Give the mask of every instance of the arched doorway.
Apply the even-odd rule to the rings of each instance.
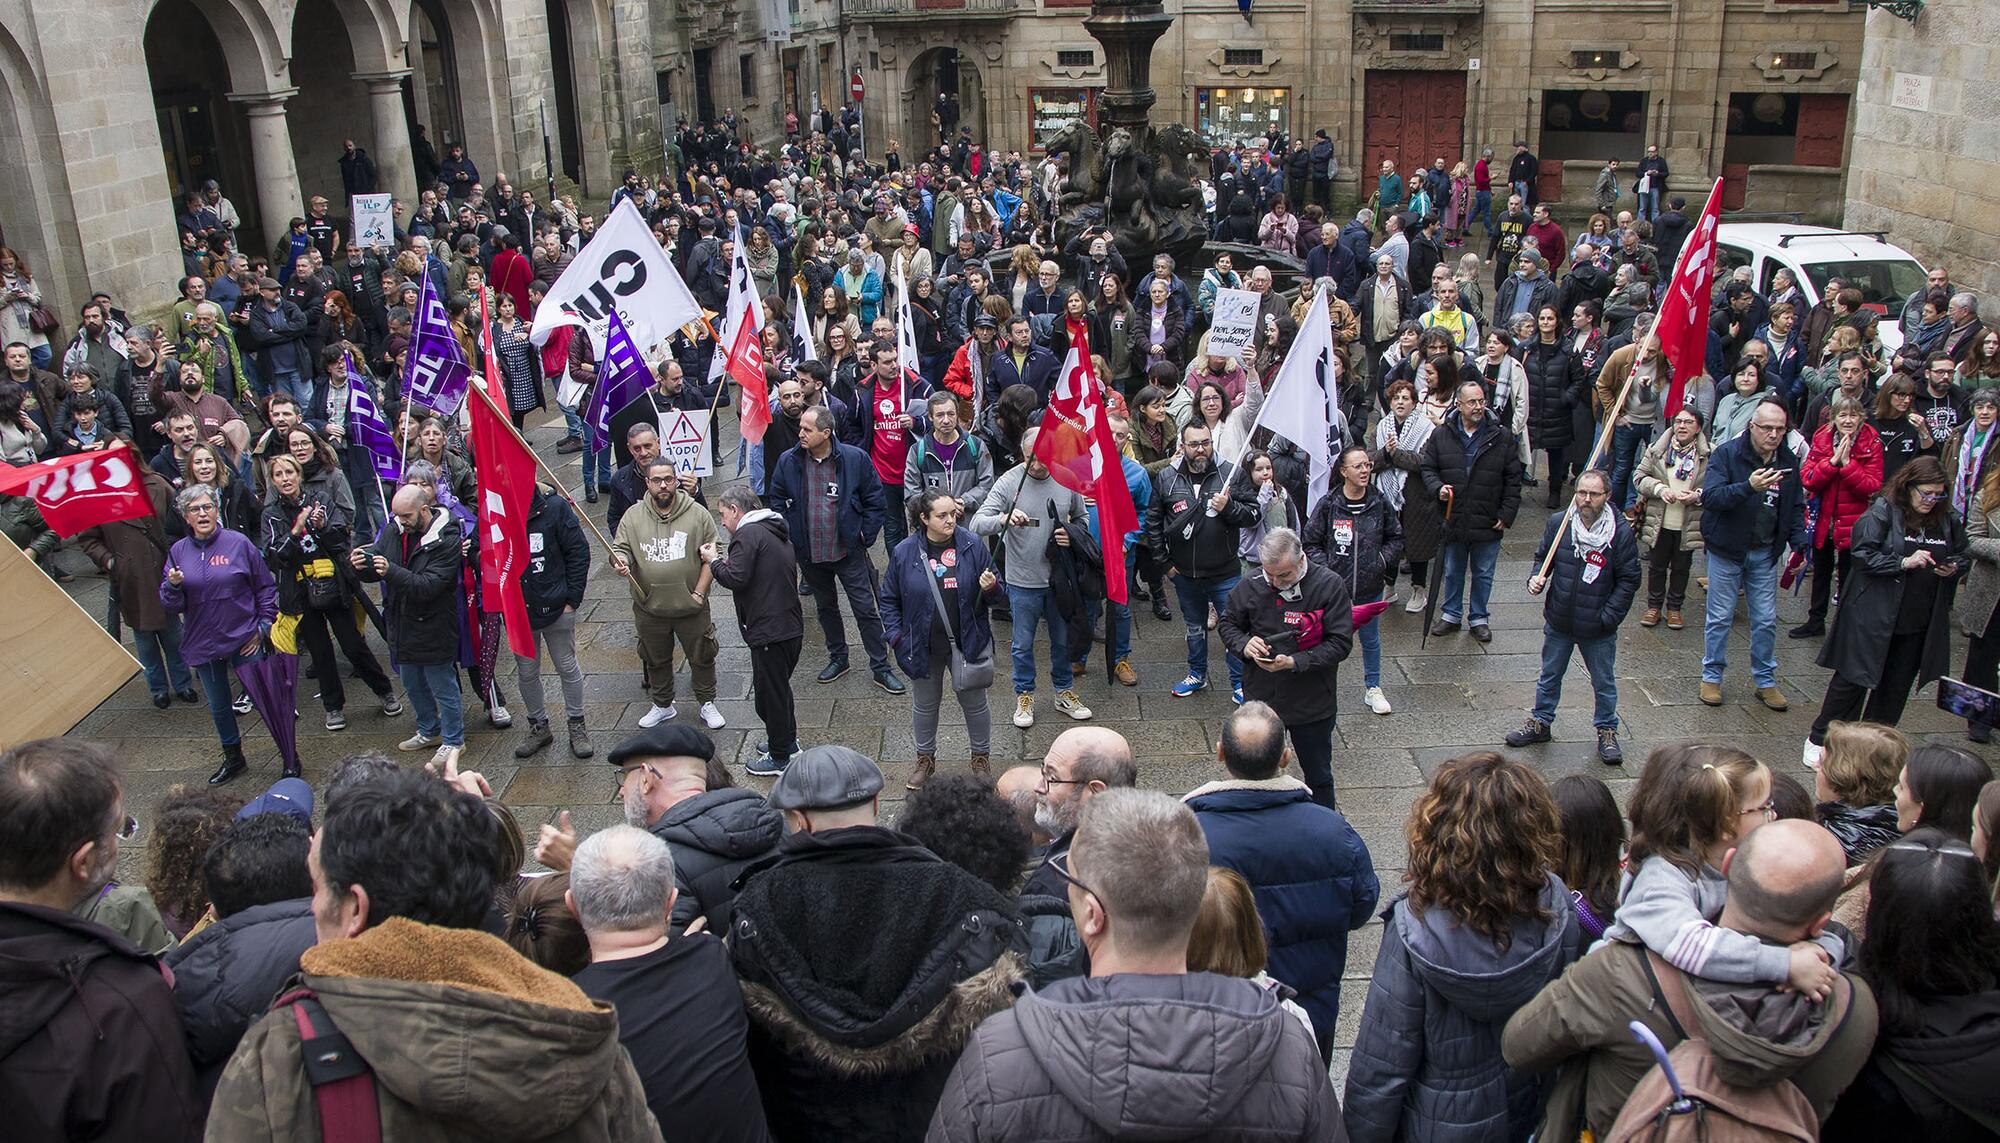
[[[546,0],[553,96],[549,127],[559,141],[557,157],[559,168],[589,194],[600,193],[610,182],[606,109],[600,78],[600,29],[604,26],[595,0]]]
[[[499,17],[488,0],[414,0],[405,57],[412,69],[405,106],[413,140],[416,126],[425,126],[425,136],[441,160],[450,143],[460,143],[481,171],[513,171],[517,168],[514,135],[499,112],[506,92],[504,49],[498,46]],[[539,162],[540,152],[536,146],[533,158]],[[551,131],[555,129],[551,107]]]
[[[334,216],[347,212],[339,165],[345,139],[354,139],[362,148],[374,151],[369,92],[365,84],[353,77],[357,69],[353,45],[345,19],[334,3],[319,0],[299,4],[295,14],[290,75],[299,92],[288,101],[287,111],[301,191],[307,199],[320,194],[329,199]]]
[[[208,178],[217,180],[243,220],[240,235],[259,235],[259,206],[247,128],[241,108],[227,99],[230,73],[222,44],[206,15],[190,0],[161,0],[146,24],[144,46],[171,198],[166,215],[171,218],[186,190],[199,188]]]
[[[416,0],[412,15],[411,42],[407,57],[413,70],[408,86],[409,125],[414,140],[418,126],[425,126],[428,140],[440,154],[450,142],[465,142],[465,121],[460,97],[457,49],[441,0]]]
[[[941,93],[950,92],[956,96],[958,112],[957,127],[971,127],[973,139],[984,147],[990,145],[981,75],[971,56],[953,47],[941,47],[922,52],[911,64],[904,90],[904,134],[899,140],[907,149],[928,149],[940,140],[931,123],[931,116]]]
[[[43,294],[44,302],[60,313],[73,313],[77,283],[58,253],[64,235],[75,241],[75,223],[63,223],[61,237],[54,221],[61,213],[54,206],[68,191],[61,164],[43,163],[29,151],[29,141],[54,133],[50,104],[18,44],[0,28],[0,245],[7,245],[26,261]]]

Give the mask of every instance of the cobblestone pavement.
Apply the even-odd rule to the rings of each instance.
[[[1492,642],[1481,645],[1462,632],[1420,644],[1419,618],[1393,606],[1383,618],[1383,681],[1395,713],[1376,717],[1363,704],[1359,645],[1341,671],[1339,735],[1334,762],[1340,807],[1367,842],[1388,897],[1396,891],[1405,862],[1401,828],[1416,793],[1439,762],[1475,749],[1503,748],[1502,736],[1520,725],[1533,698],[1542,639],[1541,605],[1525,592],[1534,546],[1543,526],[1545,489],[1528,489],[1520,518],[1503,545],[1492,601]],[[1812,663],[1821,641],[1778,638],[1779,678],[1792,707],[1783,713],[1766,710],[1751,693],[1745,620],[1731,634],[1724,706],[1709,709],[1698,701],[1704,595],[1691,583],[1685,631],[1641,628],[1635,614],[1621,629],[1617,659],[1626,765],[1611,768],[1596,761],[1589,681],[1579,658],[1572,663],[1550,743],[1518,752],[1550,778],[1584,772],[1605,778],[1623,802],[1650,748],[1685,739],[1728,741],[1809,782],[1799,754],[1829,673]],[[579,762],[559,742],[523,763],[512,756],[527,727],[517,702],[512,730],[492,730],[470,702],[464,766],[483,772],[529,833],[565,807],[585,832],[620,820],[604,755],[646,712],[626,586],[604,563],[600,550],[579,619],[577,641],[586,677],[587,720],[599,755]],[[1099,657],[1077,688],[1099,724],[1118,729],[1132,744],[1143,784],[1179,794],[1220,774],[1213,752],[1231,700],[1222,686],[1177,700],[1167,690],[1186,670],[1182,623],[1156,620],[1141,604],[1133,617],[1137,688],[1106,682]],[[173,784],[203,782],[220,757],[205,706],[179,705],[156,711],[137,676],[74,730],[115,744],[128,767],[127,806],[143,821]],[[823,641],[808,602],[806,646],[795,679],[801,740],[807,745],[840,742],[880,760],[886,775],[885,811],[894,816],[914,753],[908,699],[886,695],[858,668],[829,686],[813,681],[825,661]],[[713,735],[740,782],[767,790],[769,782],[742,773],[762,732],[749,701],[749,656],[737,637],[730,595],[719,589],[713,602],[720,642],[718,704],[730,724]],[[305,777],[315,785],[344,754],[373,747],[393,752],[413,720],[384,718],[363,690],[342,733],[325,732],[310,678],[301,679],[299,735]],[[1039,761],[1052,739],[1072,723],[1055,711],[1045,676],[1035,727],[1013,727],[1004,669],[995,689],[992,753],[996,767]],[[1377,946],[1379,924],[1371,924],[1351,945],[1335,1072],[1343,1073]],[[267,735],[253,715],[243,721],[251,770],[233,786],[246,799],[278,776],[279,761]],[[1915,738],[1965,743],[1961,723],[1939,711],[1929,689],[1913,700],[1901,727]],[[78,574],[68,588],[91,615],[103,614],[106,587],[74,548],[63,549],[59,565]],[[530,428],[529,440],[580,497],[580,463],[554,452],[562,421],[556,416]],[[940,738],[941,770],[962,769],[968,745],[957,706],[945,703]],[[122,880],[144,879],[144,846],[127,846],[119,868]],[[1805,600],[1787,593],[1780,602],[1780,628],[1802,621]],[[696,719],[683,669],[679,718]],[[1212,678],[1226,679],[1218,639],[1211,638]],[[560,689],[544,670],[551,705],[560,707]],[[517,697],[510,667],[502,670],[504,692]],[[1046,635],[1037,662],[1047,670]],[[603,503],[589,507],[601,526]]]

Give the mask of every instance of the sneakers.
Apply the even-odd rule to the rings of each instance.
[[[887,669],[872,672],[873,681],[879,688],[892,695],[900,696],[907,693],[907,687],[893,672]]]
[[[934,754],[918,754],[910,775],[906,782],[906,790],[913,791],[920,790],[936,770],[936,758]]]
[[[1244,701],[1244,694],[1241,685],[1232,686],[1231,695],[1232,703],[1237,706],[1241,706]]]
[[[1114,666],[1114,676],[1118,682],[1129,687],[1138,685],[1139,675],[1128,657],[1118,659]]]
[[[397,717],[403,714],[405,710],[404,702],[392,692],[391,694],[381,699],[381,712],[386,717]]]
[[[1372,712],[1378,715],[1388,715],[1392,713],[1393,708],[1380,686],[1367,687],[1364,694],[1364,702]]]
[[[830,661],[817,677],[817,682],[821,684],[828,684],[833,682],[846,674],[849,669],[849,665],[846,661],[836,660]]]
[[[1683,614],[1680,610],[1671,609],[1666,612],[1666,625],[1669,630],[1679,631],[1684,628]]]
[[[243,715],[252,714],[254,707],[251,698],[246,694],[236,697],[232,704],[232,709],[236,714]]]
[[[778,763],[770,753],[766,752],[761,754],[746,765],[746,772],[752,776],[765,777],[774,777],[782,774],[785,768],[783,764]]]
[[[594,753],[594,748],[587,734],[584,717],[580,716],[568,717],[567,724],[569,749],[574,757],[581,759],[592,757]]]
[[[1080,721],[1091,719],[1092,712],[1081,700],[1072,688],[1057,692],[1055,705],[1058,712]]]
[[[1774,685],[1767,687],[1760,687],[1756,689],[1755,694],[1759,701],[1769,709],[1775,711],[1786,711],[1789,707],[1789,702],[1778,687]]]
[[[1423,586],[1413,586],[1410,597],[1403,607],[1406,614],[1420,614],[1424,609],[1428,601],[1427,588]]]
[[[647,713],[641,716],[637,724],[643,728],[650,728],[672,719],[678,714],[674,703],[670,703],[664,706],[657,704],[651,704]]]
[[[1544,743],[1551,741],[1550,725],[1530,716],[1521,728],[1507,734],[1504,740],[1508,746],[1518,748],[1533,744]]]
[[[1206,677],[1197,675],[1191,673],[1171,688],[1170,693],[1177,698],[1189,697],[1201,690],[1205,689],[1209,683]]]
[[[1720,683],[1704,681],[1700,684],[1699,694],[1700,702],[1712,707],[1720,707],[1723,703],[1723,696]]]
[[[1219,619],[1217,609],[1212,602],[1208,607],[1206,626],[1208,630],[1212,631],[1217,628]]]
[[[1598,741],[1597,754],[1600,761],[1609,765],[1620,765],[1623,760],[1623,752],[1617,741],[1616,729],[1612,727],[1598,727],[1597,732]]]
[[[531,757],[553,743],[554,739],[548,720],[530,719],[528,737],[515,748],[512,755],[519,760]]]
[[[503,703],[496,703],[489,708],[487,717],[490,725],[497,729],[506,729],[511,727],[513,723],[512,715]]]
[[[1802,756],[1802,764],[1809,770],[1818,770],[1825,752],[1825,747],[1812,743],[1809,738],[1805,743]]]
[[[1397,586],[1391,585],[1385,590],[1381,601],[1389,605],[1393,605],[1400,601],[1401,597],[1400,590]]]
[[[1657,626],[1661,622],[1662,614],[1660,607],[1649,606],[1642,616],[1640,622],[1641,626],[1649,628]]]
[[[726,726],[726,719],[712,701],[700,703],[699,715],[703,723],[711,730],[721,729]]]
[[[449,767],[455,766],[462,753],[462,747],[441,744],[431,759],[429,765],[435,767],[441,776]]]
[[[328,710],[325,716],[325,728],[329,731],[337,732],[345,729],[347,721],[343,711],[339,710]]]
[[[409,738],[399,743],[397,747],[400,751],[409,752],[420,751],[438,745],[441,741],[440,737],[426,735],[419,730]]]
[[[1017,694],[1016,708],[1013,718],[1014,725],[1020,728],[1029,728],[1035,723],[1033,693]]]

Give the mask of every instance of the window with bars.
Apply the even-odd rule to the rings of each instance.
[[[1264,61],[1264,54],[1262,49],[1225,49],[1223,62],[1225,66],[1261,66]]]
[[[1618,69],[1622,62],[1622,52],[1618,50],[1596,50],[1587,49],[1571,51],[1571,68],[1587,70],[1604,69]]]
[[[1396,33],[1389,37],[1391,51],[1401,52],[1442,52],[1445,47],[1445,36],[1440,33]]]
[[[1095,62],[1094,52],[1089,49],[1077,49],[1073,50],[1057,50],[1057,66],[1068,68],[1085,68],[1093,66]]]
[[[1818,67],[1818,51],[1779,51],[1772,54],[1771,63],[1771,70],[1780,71],[1811,71]]]

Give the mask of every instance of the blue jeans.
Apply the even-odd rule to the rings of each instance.
[[[48,368],[53,359],[53,346],[46,343],[40,346],[31,348],[30,353],[31,363],[35,368],[44,369]]]
[[[457,665],[453,663],[420,666],[404,663],[397,668],[416,718],[418,732],[426,737],[439,737],[441,728],[444,746],[460,747],[464,746],[464,720]]]
[[[132,630],[134,655],[142,665],[150,694],[156,698],[193,689],[193,678],[180,653],[181,621],[178,616],[168,615],[166,627],[152,631]]]
[[[612,479],[614,452],[608,444],[604,447],[594,450],[586,448],[582,454],[583,481],[586,489],[601,489],[608,490]]]
[[[1534,201],[1530,195],[1530,184],[1524,180],[1510,183],[1512,193],[1521,196],[1524,208],[1530,207]]]
[[[1181,613],[1185,622],[1188,651],[1188,668],[1191,675],[1205,679],[1209,676],[1208,644],[1206,623],[1208,606],[1212,604],[1220,611],[1226,607],[1228,596],[1240,580],[1240,576],[1196,578],[1175,574],[1173,581]],[[1232,689],[1241,687],[1243,674],[1243,661],[1233,653],[1224,652]]]
[[[274,370],[268,385],[268,392],[284,391],[290,393],[295,399],[301,410],[310,409],[314,383],[312,378],[304,376],[299,370]]]
[[[1622,423],[1614,428],[1611,446],[1611,502],[1621,511],[1630,507],[1636,492],[1632,479],[1637,461],[1653,438],[1657,426],[1652,424],[1635,425]]]
[[[193,670],[201,682],[204,696],[221,744],[225,747],[240,746],[241,734],[232,705],[235,682],[234,666],[256,660],[261,655],[245,655],[238,653],[228,658],[194,665]]]
[[[558,407],[563,414],[565,419],[566,436],[579,440],[587,440],[588,435],[585,423],[577,407],[559,404]]]
[[[1476,191],[1472,211],[1465,223],[1465,229],[1469,233],[1471,222],[1475,220],[1481,221],[1486,235],[1491,236],[1494,224],[1492,209],[1493,193],[1489,191]]]
[[[1379,615],[1357,629],[1355,633],[1360,642],[1363,655],[1365,688],[1379,687],[1381,679],[1381,644],[1379,624]],[[1357,598],[1352,601],[1356,606],[1382,599],[1382,591],[1379,589],[1364,599]]]
[[[1113,662],[1129,657],[1131,653],[1131,613],[1128,605],[1094,599],[1085,601],[1086,618],[1092,632],[1098,631],[1104,603],[1108,602],[1112,610],[1112,640],[1111,655]],[[1082,664],[1088,662],[1089,644],[1083,633],[1077,633],[1073,641],[1076,649],[1071,652],[1075,663]]]
[[[1501,541],[1496,539],[1479,543],[1447,542],[1442,549],[1443,568],[1440,586],[1442,597],[1438,602],[1438,617],[1450,623],[1461,622],[1460,605],[1463,597],[1469,556],[1471,579],[1469,608],[1463,617],[1474,625],[1486,623],[1489,617],[1489,602]]]
[[[1753,681],[1758,688],[1776,686],[1776,659],[1777,598],[1779,571],[1778,559],[1763,550],[1747,553],[1739,562],[1711,549],[1707,553],[1708,586],[1705,622],[1702,674],[1703,682],[1721,684],[1727,660],[1726,647],[1734,616],[1739,588],[1747,599],[1750,622],[1750,645]]]
[[[1654,220],[1660,212],[1660,206],[1662,194],[1659,186],[1653,186],[1644,194],[1638,196],[1638,206],[1640,217],[1649,222]]]
[[[1590,675],[1595,698],[1594,725],[1599,729],[1617,729],[1617,688],[1615,676],[1615,633],[1588,640],[1578,640],[1545,624],[1540,673],[1537,685],[1532,717],[1545,725],[1552,725],[1561,694],[1563,680],[1573,649],[1580,652]]]
[[[1011,656],[1013,685],[1016,695],[1033,694],[1036,688],[1036,672],[1034,655],[1035,637],[1038,624],[1046,620],[1049,629],[1051,652],[1051,682],[1056,691],[1069,690],[1073,683],[1066,623],[1055,607],[1051,588],[1026,588],[1008,584],[1006,588],[1012,616]]]

